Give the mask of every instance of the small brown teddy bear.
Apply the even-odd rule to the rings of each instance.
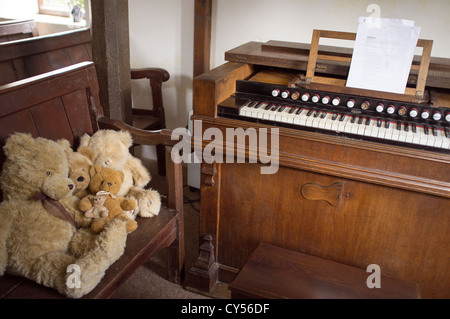
[[[93,165],[93,161],[95,157],[94,151],[88,147],[84,146],[85,147],[79,147],[77,151],[73,152],[70,148],[68,155],[69,173],[69,178],[73,180],[75,186],[73,194],[80,199],[84,197],[89,194],[88,188],[90,180],[89,171],[90,167]]]
[[[131,199],[126,199],[117,195],[118,192],[123,182],[124,177],[122,172],[111,168],[103,168],[97,165],[93,165],[89,171],[90,178],[89,189],[92,194],[96,194],[102,190],[106,198],[104,206],[108,209],[109,213],[107,217],[101,217],[93,220],[91,226],[92,231],[98,233],[102,231],[109,220],[117,218],[122,219],[127,221],[127,232],[130,233],[137,228],[137,222],[131,219],[126,215],[125,211],[129,211],[135,209],[136,205],[135,201]],[[85,212],[92,208],[92,204],[91,199],[94,195],[88,195],[79,201],[79,209]]]
[[[84,213],[85,217],[91,218],[95,218],[106,217],[109,215],[109,211],[104,205],[104,204],[106,200],[106,195],[99,194],[102,192],[98,192],[97,195],[92,197],[91,200],[93,207]]]

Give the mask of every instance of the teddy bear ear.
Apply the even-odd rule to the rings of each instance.
[[[119,139],[127,148],[131,147],[133,142],[132,139],[131,134],[127,131],[122,130],[116,133],[119,133],[117,134]]]
[[[60,139],[56,141],[63,149],[67,157],[71,157],[70,156],[73,152],[72,148],[71,147],[70,142],[66,139]]]
[[[82,146],[87,146],[89,145],[89,141],[91,137],[86,133],[80,138],[80,144],[79,148],[84,147]]]
[[[14,133],[7,139],[4,148],[4,152],[7,157],[11,159],[14,159],[24,153],[31,150],[31,146],[35,141],[31,134],[23,133]]]
[[[101,167],[98,165],[91,165],[89,169],[89,173],[90,177],[93,177],[96,173],[101,171]]]
[[[90,148],[86,146],[80,146],[77,151],[79,153],[83,155],[87,158],[92,162],[95,160],[95,155],[94,151]]]

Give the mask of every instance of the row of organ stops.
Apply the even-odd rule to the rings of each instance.
[[[288,90],[281,91],[275,88],[272,92],[272,96],[277,97],[287,98],[291,97],[292,100],[300,100],[305,102],[310,101],[314,103],[320,102],[325,105],[330,104],[336,106],[340,105],[341,101],[340,97],[335,97],[332,99],[327,95],[321,98],[318,93],[311,96],[306,92],[301,95],[296,91],[292,93]],[[397,113],[402,116],[408,115],[412,118],[417,118],[419,115],[417,108],[412,108],[408,111],[406,107],[402,106],[398,108],[391,104],[386,106],[382,103],[378,103],[375,108],[377,112],[381,113],[385,112],[389,114],[393,114]],[[427,119],[431,118],[436,121],[441,120],[443,116],[441,112],[437,110],[432,113],[427,109],[423,109],[420,114],[421,119]],[[356,106],[356,103],[354,99],[348,99],[345,106],[352,108]],[[360,106],[361,109],[368,110],[370,106],[370,101],[363,101]],[[445,113],[445,120],[450,123],[450,112]]]

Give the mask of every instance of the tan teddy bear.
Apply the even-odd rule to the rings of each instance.
[[[59,202],[72,196],[74,186],[73,181],[68,178],[68,161],[63,147],[56,142],[43,138],[33,138],[30,134],[16,133],[7,138],[4,148],[6,157],[1,174],[1,189],[3,193],[3,200],[0,206],[0,276],[6,272],[23,276],[43,285],[57,289],[61,293],[73,298],[78,298],[89,292],[99,283],[107,268],[123,254],[127,236],[125,220],[115,219],[106,225],[103,232],[97,235],[81,230],[77,230],[78,226],[71,214]],[[67,284],[71,274],[70,267],[78,267],[80,276],[76,285]]]
[[[72,194],[81,199],[82,198],[89,194],[88,188],[90,179],[89,172],[89,168],[93,165],[93,161],[95,157],[94,151],[90,148],[83,146],[85,147],[79,147],[77,151],[75,152],[70,149],[68,151],[69,176],[74,182],[75,188]]]
[[[127,232],[130,233],[137,228],[137,222],[131,219],[126,215],[125,211],[129,211],[135,209],[136,205],[135,201],[131,199],[126,199],[118,195],[118,192],[124,180],[124,174],[120,171],[109,168],[104,168],[98,165],[94,165],[89,170],[90,178],[89,189],[92,194],[103,195],[106,199],[103,205],[108,209],[109,213],[107,217],[101,217],[93,220],[91,226],[92,230],[97,233],[103,230],[108,221],[118,218],[126,221]],[[88,195],[79,201],[79,209],[86,212],[92,208],[92,199],[96,195]]]
[[[80,139],[80,147],[88,147],[94,151],[95,156],[93,160],[94,164],[119,170],[124,173],[124,181],[117,195],[131,198],[137,201],[138,209],[137,214],[142,217],[151,217],[159,214],[161,205],[161,201],[159,193],[152,189],[143,188],[150,182],[151,178],[150,174],[146,167],[142,164],[141,160],[131,155],[129,149],[133,143],[131,135],[128,131],[100,130],[90,136],[86,134]]]
[[[97,192],[97,195],[92,198],[91,199],[92,208],[91,208],[85,212],[84,216],[90,218],[94,218],[107,217],[109,214],[109,210],[104,205],[105,202],[107,198],[106,195],[99,195]]]

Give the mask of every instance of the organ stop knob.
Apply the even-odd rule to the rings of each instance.
[[[330,97],[328,96],[326,96],[322,98],[322,103],[324,104],[328,104],[330,100]]]
[[[288,98],[290,94],[291,93],[287,90],[286,90],[282,92],[281,95],[282,98]]]
[[[352,99],[351,99],[347,101],[347,107],[352,108],[355,106],[355,101]]]
[[[384,104],[380,103],[376,106],[376,111],[380,113],[383,112],[384,108],[385,108]]]
[[[423,119],[428,119],[430,115],[430,112],[429,111],[425,109],[425,110],[422,111],[421,116]]]
[[[437,111],[433,113],[433,119],[437,121],[441,119],[442,118],[442,114],[438,111]]]
[[[395,111],[395,106],[391,105],[389,105],[387,109],[387,113],[389,114],[393,114]]]

